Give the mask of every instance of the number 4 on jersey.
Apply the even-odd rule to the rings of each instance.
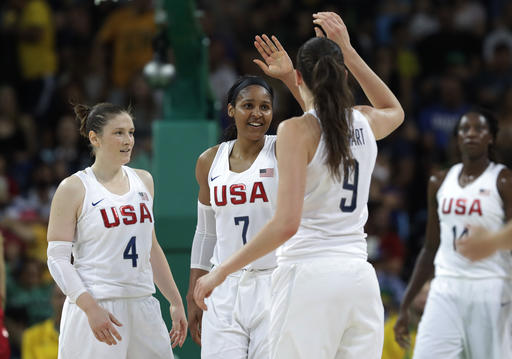
[[[132,267],[137,267],[137,263],[138,255],[136,249],[136,238],[134,235],[129,241],[124,251],[123,256],[124,259],[131,259],[132,261]]]
[[[453,249],[456,250],[456,240],[461,239],[463,236],[468,234],[468,229],[469,228],[465,227],[462,232],[458,237],[457,234],[457,227],[455,226],[452,227],[453,237]]]

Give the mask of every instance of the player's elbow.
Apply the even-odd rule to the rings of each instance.
[[[404,121],[405,117],[405,113],[401,105],[398,104],[398,105],[393,108],[392,116],[391,116],[393,124],[393,131],[399,127]]]
[[[280,244],[281,244],[285,242],[297,233],[300,223],[300,217],[296,219],[295,218],[291,218],[283,219],[279,227],[279,232]]]

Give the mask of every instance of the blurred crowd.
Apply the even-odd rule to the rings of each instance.
[[[239,74],[262,74],[252,60],[258,56],[253,46],[254,35],[264,33],[277,35],[293,61],[300,44],[313,35],[311,13],[322,10],[334,10],[343,16],[355,48],[398,97],[406,113],[406,121],[395,134],[381,142],[372,184],[367,227],[369,256],[377,269],[387,313],[392,313],[400,301],[415,258],[423,242],[426,219],[426,184],[431,172],[457,161],[457,152],[452,138],[453,126],[462,113],[474,106],[489,107],[499,118],[498,154],[504,163],[512,166],[512,128],[512,2],[505,0],[356,0],[334,1],[310,0],[197,0],[197,18],[209,43],[209,77],[212,95],[220,109],[217,120],[224,128],[229,121],[225,113],[225,95]],[[154,19],[155,12],[152,0],[104,1],[97,7],[92,0],[4,0],[0,5],[0,234],[4,246],[6,294],[0,290],[13,358],[36,358],[21,349],[30,332],[26,330],[39,322],[45,324],[49,340],[39,345],[47,352],[58,327],[55,323],[60,314],[53,310],[58,294],[46,269],[46,229],[51,199],[57,185],[64,178],[92,162],[86,143],[78,136],[78,125],[71,110],[71,103],[92,104],[105,101],[132,107],[137,131],[132,166],[151,169],[151,122],[162,118],[162,91],[152,89],[142,77],[142,67],[153,58],[152,42],[157,30]],[[274,119],[279,121],[300,113],[299,107],[281,83],[270,80],[276,92]],[[356,83],[352,81],[358,104],[368,102]]]

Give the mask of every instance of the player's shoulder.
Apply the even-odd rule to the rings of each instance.
[[[506,183],[510,184],[512,180],[512,171],[511,169],[507,167],[503,167],[500,171],[498,175],[498,181],[506,182]]]
[[[153,178],[150,172],[146,170],[142,169],[140,169],[132,168],[132,169],[144,182],[149,181],[153,181]]]
[[[84,198],[85,192],[85,186],[81,179],[75,174],[74,174],[62,180],[58,186],[54,196],[54,201],[65,201],[71,203],[71,202],[80,201]]]
[[[58,187],[61,191],[71,192],[82,191],[80,190],[85,190],[85,187],[83,182],[76,173],[66,178],[61,181]]]
[[[198,157],[196,165],[196,177],[199,176],[201,178],[206,178],[221,145],[222,144],[218,144],[212,147],[211,147],[206,150]]]
[[[153,196],[154,192],[154,183],[153,178],[150,172],[146,170],[142,169],[140,169],[132,168],[132,169],[137,175]]]
[[[449,171],[449,169],[445,169],[441,170],[437,170],[432,173],[429,178],[428,185],[429,189],[439,189],[439,188],[445,179],[447,174]]]
[[[320,124],[317,118],[313,115],[309,113],[302,114],[304,115],[289,118],[281,122],[278,127],[277,134],[278,138],[284,136],[284,135],[293,137],[299,139],[302,137],[308,138],[311,134],[321,134],[321,129]]]
[[[497,186],[500,193],[512,191],[512,170],[507,167],[503,167],[499,173],[497,179]]]
[[[213,162],[221,145],[222,144],[218,144],[214,146],[209,148],[202,153],[201,154],[198,158],[197,163],[198,165],[205,166],[209,168]]]

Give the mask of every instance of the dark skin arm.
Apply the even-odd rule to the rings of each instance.
[[[434,258],[440,245],[440,233],[439,220],[437,212],[438,205],[436,195],[447,173],[443,171],[432,176],[429,181],[428,188],[428,217],[425,243],[416,261],[412,276],[407,287],[403,300],[401,304],[397,321],[394,327],[395,335],[395,339],[401,347],[406,348],[410,347],[408,310],[413,300],[420,291],[423,286],[434,274]]]
[[[192,338],[197,344],[201,346],[201,326],[203,311],[197,305],[194,300],[193,295],[195,286],[198,279],[208,273],[208,271],[197,268],[190,268],[189,286],[186,298],[187,302],[187,307],[189,328]],[[219,146],[215,146],[202,153],[196,162],[196,177],[199,187],[198,199],[202,204],[210,206],[210,192],[208,182],[208,174],[216,154]]]
[[[497,183],[497,187],[501,197],[503,201],[505,214],[505,221],[510,221],[512,218],[512,170],[507,168],[502,170],[498,176]]]

